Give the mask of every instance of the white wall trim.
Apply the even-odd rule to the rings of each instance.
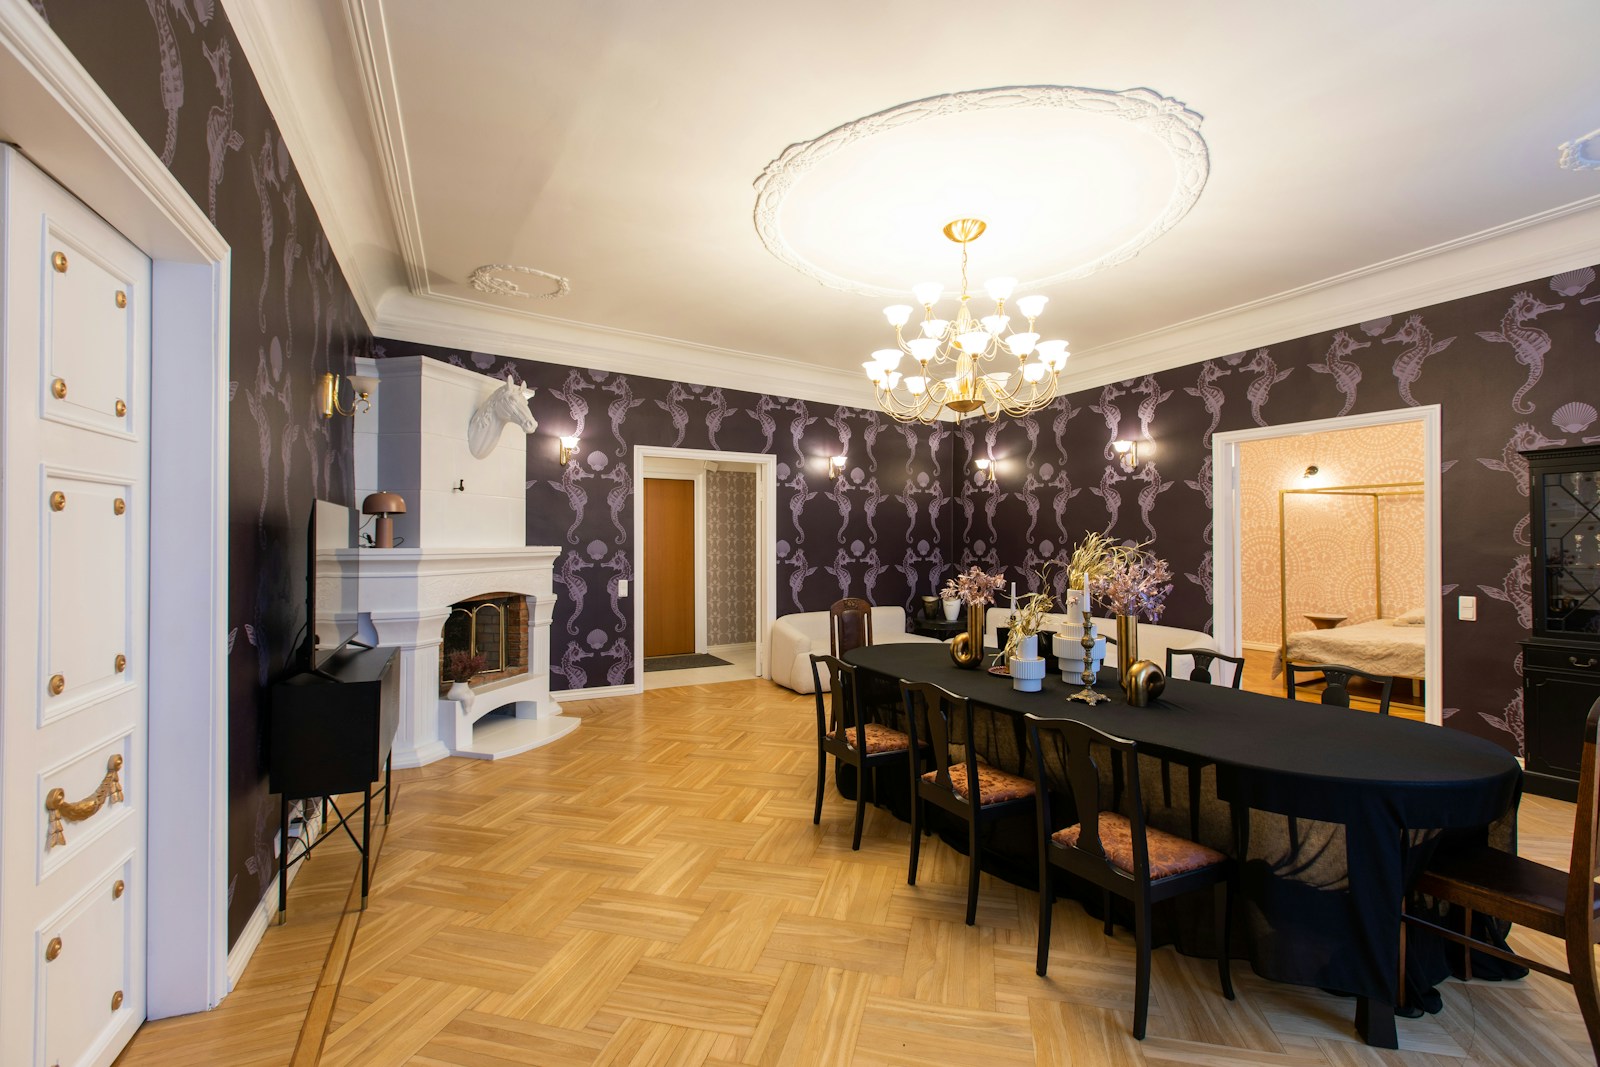
[[[642,679],[628,685],[588,687],[580,689],[563,690],[553,694],[560,698],[565,706],[567,702],[640,695],[643,691]]]
[[[1245,645],[1242,639],[1241,501],[1239,491],[1239,446],[1244,443],[1314,433],[1417,422],[1423,431],[1424,551],[1426,624],[1425,653],[1426,676],[1425,717],[1428,724],[1443,724],[1442,597],[1442,440],[1442,408],[1438,405],[1424,405],[1342,417],[1216,433],[1213,438],[1213,509],[1214,537],[1213,634],[1223,652],[1236,655]]]
[[[208,1009],[226,996],[227,722],[226,630],[227,584],[229,250],[227,242],[27,0],[0,0],[0,125],[26,155],[119,230],[152,258],[151,629],[162,638],[150,641],[149,807],[152,812],[183,812],[183,831],[149,834],[147,1012],[153,1018]]]
[[[643,484],[647,469],[656,470],[651,460],[699,461],[703,473],[706,463],[754,465],[757,482],[756,521],[756,676],[763,676],[769,655],[770,629],[776,618],[776,475],[777,457],[769,454],[646,446],[634,446],[634,491],[633,542],[634,564],[634,680],[642,689],[644,605],[644,543]],[[702,540],[703,515],[697,512],[697,564],[703,572],[704,562]],[[703,618],[697,619],[697,650],[705,651]]]

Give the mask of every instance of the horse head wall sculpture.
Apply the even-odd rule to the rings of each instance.
[[[467,433],[469,449],[473,457],[481,459],[487,457],[499,444],[506,423],[516,424],[525,434],[535,432],[538,424],[528,408],[528,400],[535,394],[535,390],[518,382],[507,381],[479,406],[470,419]]]

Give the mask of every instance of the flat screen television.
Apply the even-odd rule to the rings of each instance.
[[[352,642],[357,634],[359,622],[359,577],[356,553],[359,516],[352,508],[316,498],[312,504],[308,530],[307,605],[308,635],[303,647],[302,661],[307,669],[315,669],[329,657]]]

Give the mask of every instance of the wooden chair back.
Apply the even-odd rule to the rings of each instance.
[[[949,772],[955,763],[951,754],[952,745],[961,745],[969,782],[977,782],[977,762],[971,701],[948,691],[933,683],[901,680],[902,699],[912,750],[929,756],[928,769],[934,772],[933,788],[940,794],[939,804],[956,811],[967,804],[956,795]]]
[[[841,742],[845,742],[845,730],[861,726],[859,710],[856,672],[854,667],[833,656],[814,654],[810,657],[813,676],[818,736]],[[829,673],[825,687],[820,668],[826,668]]]
[[[1307,664],[1285,663],[1286,688],[1288,699],[1297,700],[1297,675],[1321,675],[1326,683],[1320,701],[1323,705],[1351,707],[1349,684],[1352,678],[1361,678],[1381,687],[1378,714],[1389,715],[1393,680],[1392,676],[1374,674],[1350,667],[1336,664]]]
[[[1242,678],[1245,661],[1242,657],[1229,656],[1206,648],[1190,648],[1176,649],[1168,648],[1166,654],[1166,673],[1169,678],[1177,677],[1174,673],[1174,656],[1189,656],[1192,660],[1192,667],[1188,676],[1188,680],[1210,684],[1215,684],[1212,668],[1214,662],[1221,661],[1232,665],[1233,669],[1230,688],[1241,689]]]
[[[866,600],[859,598],[845,598],[835,602],[830,606],[829,633],[831,656],[838,657],[852,649],[873,644],[871,605]]]
[[[1081,832],[1075,847],[1055,851],[1054,862],[1101,886],[1109,879],[1119,883],[1149,877],[1148,847],[1137,763],[1137,745],[1076,720],[1043,718],[1030,713],[1025,716],[1029,749],[1033,759],[1037,792],[1037,806],[1041,843],[1051,834],[1076,820]],[[1101,802],[1100,765],[1094,754],[1096,745],[1112,760],[1113,777],[1125,785],[1134,856],[1135,875],[1110,864],[1100,837],[1100,813],[1107,809]],[[1049,778],[1054,771],[1066,783],[1071,812],[1052,810]],[[1057,796],[1063,796],[1057,784]]]
[[[1596,892],[1595,879],[1600,872],[1600,852],[1597,848],[1597,833],[1600,827],[1597,811],[1600,807],[1600,779],[1597,775],[1597,731],[1600,727],[1600,698],[1591,707],[1585,722],[1572,851],[1569,864],[1566,911],[1570,925],[1575,917],[1589,916],[1589,940],[1591,944],[1597,940],[1596,931],[1600,924],[1594,917]]]

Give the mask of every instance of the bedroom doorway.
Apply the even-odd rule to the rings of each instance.
[[[1440,658],[1439,408],[1432,406],[1218,434],[1214,439],[1216,566],[1214,633],[1225,652],[1253,657],[1275,670],[1284,642],[1323,654],[1293,653],[1291,658],[1341,662],[1395,677],[1396,704],[1411,704],[1418,678],[1425,721],[1441,723]],[[1337,659],[1314,642],[1336,642]]]

